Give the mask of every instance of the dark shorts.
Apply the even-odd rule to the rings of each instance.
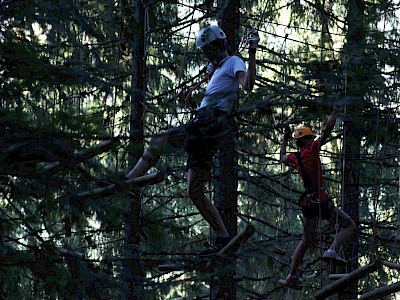
[[[213,157],[217,151],[229,145],[233,145],[234,139],[234,134],[232,128],[232,119],[226,114],[217,110],[202,110],[197,112],[196,117],[188,123],[178,127],[172,128],[165,132],[155,135],[155,140],[159,135],[164,141],[163,152],[171,152],[177,149],[183,149],[188,153],[188,157],[186,166],[186,170],[193,168],[200,168],[206,171],[210,171],[212,163]]]
[[[192,121],[185,125],[187,136],[184,147],[185,150],[188,154],[188,158],[186,166],[186,171],[190,168],[200,168],[206,171],[210,171],[213,158],[217,151],[233,144],[234,139],[232,127],[232,121],[228,115],[215,110],[211,112],[206,112],[200,111],[196,117]]]
[[[314,218],[320,216],[321,216],[321,219],[328,219],[330,216],[335,207],[333,202],[330,198],[326,201],[321,201],[319,202],[321,203],[310,206],[303,206],[302,204],[302,212],[305,217],[311,219],[309,218]]]

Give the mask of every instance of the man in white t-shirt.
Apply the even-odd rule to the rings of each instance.
[[[255,55],[259,40],[257,31],[253,26],[249,35],[249,67],[247,71],[244,61],[239,56],[228,56],[226,36],[219,26],[209,25],[201,30],[196,38],[196,46],[202,50],[209,60],[208,70],[210,78],[203,98],[200,105],[195,111],[196,117],[187,124],[173,128],[152,137],[149,146],[132,170],[125,176],[130,179],[144,175],[158,160],[161,154],[175,148],[184,148],[188,155],[186,168],[187,172],[187,193],[201,214],[215,232],[216,238],[215,244],[200,252],[200,256],[214,255],[231,239],[216,208],[204,193],[205,183],[210,179],[212,158],[217,151],[227,145],[233,143],[233,131],[230,125],[229,118],[238,96],[238,90],[240,85],[247,91],[251,91],[255,85],[256,63]]]

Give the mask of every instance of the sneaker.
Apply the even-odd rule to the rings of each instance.
[[[296,275],[290,275],[290,274],[285,278],[287,279],[283,279],[279,280],[279,283],[284,286],[290,288],[298,290],[300,290],[304,287],[301,285],[299,285],[298,280],[298,276]]]
[[[339,257],[336,251],[332,249],[328,249],[323,255],[322,257],[323,261],[327,262],[328,263],[332,263],[341,266],[343,266],[347,264],[347,261]]]

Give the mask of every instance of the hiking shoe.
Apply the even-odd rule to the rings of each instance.
[[[327,262],[328,263],[332,263],[341,266],[343,266],[347,264],[347,261],[339,257],[336,251],[332,249],[328,249],[323,255],[322,257],[323,261]]]
[[[285,278],[287,279],[283,279],[279,280],[279,283],[284,286],[290,288],[298,290],[300,290],[304,287],[301,285],[299,285],[298,280],[298,276],[296,275],[290,275],[290,274]]]

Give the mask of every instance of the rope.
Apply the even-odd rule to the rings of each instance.
[[[210,78],[217,68],[221,66],[220,62],[213,70],[204,77],[197,83],[192,86],[189,90],[185,98],[185,103],[186,105],[193,114],[195,112],[195,108],[193,106],[191,102],[192,93],[199,88],[201,84],[205,82],[206,80]]]
[[[275,245],[277,243],[279,236],[279,232],[281,225],[281,224],[283,221],[283,212],[284,212],[286,216],[286,200],[285,198],[285,203],[280,205],[279,214],[279,222],[277,228]],[[284,65],[283,70],[282,78],[285,83],[286,81],[286,65]],[[282,177],[281,175],[280,182],[280,194],[282,194]],[[282,102],[281,113],[281,117],[283,121],[283,114],[284,110],[283,108],[283,104]],[[281,52],[283,47],[286,49],[286,39],[282,45]],[[283,164],[281,164],[281,170],[280,174],[283,174]],[[282,55],[280,60],[284,60],[284,55]]]
[[[189,37],[191,33],[192,27],[193,22],[195,14],[193,10],[191,22],[190,23],[189,32],[187,36],[186,42],[184,55],[183,55],[181,63],[181,68],[180,68],[183,72],[183,69],[185,58],[187,54],[189,42]],[[185,103],[190,109],[191,107],[188,99],[189,93],[191,97],[191,93],[195,90],[191,88],[188,93],[188,94],[185,99]],[[180,73],[178,77],[178,82],[180,85],[182,77],[182,73]],[[206,80],[205,78],[203,82]],[[196,8],[193,9],[196,10]],[[197,86],[196,89],[198,88]],[[176,97],[177,98],[178,94]],[[199,85],[200,87],[200,84]]]
[[[391,252],[391,256],[393,257],[394,256],[395,246],[397,242],[398,237],[400,230],[400,219],[399,217],[397,218],[396,227],[396,233]],[[398,216],[400,216],[400,164],[399,162],[398,173],[398,201],[396,206],[397,208],[397,216]]]
[[[320,204],[319,206],[319,212],[318,225],[315,229],[319,228],[318,229],[319,242],[320,246],[319,248],[320,254],[319,267],[320,265],[319,282],[320,288],[322,287],[323,279],[322,277],[323,271],[322,257],[325,250],[323,246],[322,229],[322,209]],[[322,178],[322,174],[319,173],[320,169],[318,169],[317,177],[318,179],[318,187],[322,186],[320,179]],[[320,157],[318,157],[319,163],[321,164],[321,171],[322,169],[322,163]],[[319,118],[319,127],[321,128],[322,121]],[[319,148],[318,153],[321,152]]]
[[[374,147],[374,167],[375,169],[374,174],[373,197],[373,209],[374,209],[372,225],[372,235],[370,248],[371,252],[371,259],[375,258],[377,254],[377,243],[376,238],[378,218],[378,209],[379,187],[379,177],[377,168],[378,156],[378,149],[377,151],[378,142],[377,144],[378,138],[379,114],[379,110],[377,110],[376,123],[376,129],[375,133],[376,139]]]
[[[397,207],[397,213],[396,230],[395,238],[393,244],[393,246],[391,251],[391,255],[393,258],[395,251],[395,246],[397,242],[399,234],[400,234],[400,194],[400,162],[398,162],[398,195],[397,199],[398,199],[396,207]],[[400,149],[400,143],[398,146],[398,149]]]
[[[182,83],[182,76],[184,67],[185,59],[187,55],[189,46],[190,36],[192,29],[192,24],[194,24],[194,20],[195,12],[197,9],[195,5],[193,8],[193,12],[191,15],[191,19],[188,33],[185,37],[186,39],[184,52],[181,59],[180,66],[177,78],[178,86]],[[175,127],[172,125],[173,121],[173,117],[177,117],[178,115],[176,108],[176,104],[179,94],[178,92],[174,97],[173,102],[174,107],[173,109],[172,116],[169,118],[164,118],[162,119],[167,119],[167,128],[169,129]],[[166,151],[165,151],[167,144],[167,140],[165,140],[165,142],[163,146],[163,150],[157,163],[158,168],[161,164],[163,159],[166,155]],[[145,21],[147,25],[147,32],[151,31],[150,30],[149,23],[148,9],[145,5],[146,10],[145,19],[146,17]],[[164,114],[168,114],[167,112]]]

